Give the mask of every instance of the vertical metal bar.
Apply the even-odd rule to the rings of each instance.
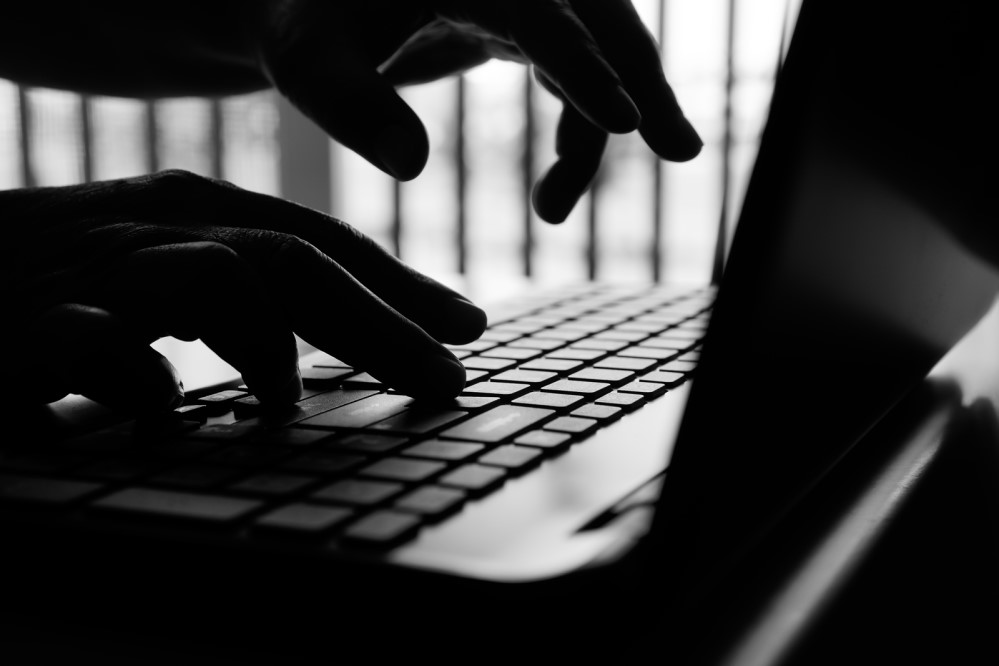
[[[587,274],[589,280],[596,280],[598,271],[597,239],[598,233],[598,197],[600,190],[600,176],[598,172],[591,186],[588,201],[586,249]]]
[[[466,150],[466,110],[467,100],[466,81],[464,76],[460,76],[457,83],[456,100],[456,132],[455,153],[456,187],[457,231],[456,235],[457,249],[457,267],[459,275],[464,275],[467,271],[467,173]]]
[[[522,262],[523,272],[526,277],[531,277],[533,273],[533,259],[534,243],[532,194],[535,169],[535,153],[536,113],[534,103],[534,89],[532,69],[526,66],[523,91],[524,103],[524,126],[522,164],[523,212],[523,231]]]
[[[84,182],[90,182],[94,181],[95,165],[93,142],[92,101],[90,95],[80,95],[79,99],[78,114],[82,148],[82,165]]]
[[[402,257],[403,215],[402,196],[403,198],[402,183],[398,180],[392,178],[392,189],[391,193],[392,203],[392,217],[390,223],[390,240],[392,251],[398,259]]]
[[[665,190],[664,170],[662,161],[658,156],[653,154],[652,158],[653,162],[652,215],[653,235],[650,258],[652,270],[652,280],[657,283],[662,280],[663,249],[664,203]],[[659,44],[660,58],[663,59],[666,24],[666,0],[660,0],[657,4],[656,27],[656,36]]]
[[[17,115],[19,128],[21,181],[24,187],[35,187],[37,183],[31,155],[32,151],[32,134],[33,116],[26,88],[19,85],[17,89]]]
[[[219,179],[224,177],[224,151],[225,147],[224,130],[224,108],[221,100],[217,98],[212,98],[209,103],[210,124],[209,129],[210,153],[210,176]]]
[[[729,209],[731,204],[732,157],[731,155],[734,144],[733,127],[733,95],[735,84],[735,72],[734,53],[737,0],[729,0],[726,45],[726,69],[725,88],[724,129],[722,147],[722,201],[714,257],[712,276],[712,284],[719,284],[724,269],[727,247]]]
[[[156,102],[148,99],[145,103],[145,128],[146,168],[147,172],[152,173],[158,171],[160,167],[160,162],[158,142],[158,136],[159,132]]]

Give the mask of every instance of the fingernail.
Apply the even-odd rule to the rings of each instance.
[[[380,132],[375,142],[374,150],[384,169],[397,179],[407,181],[417,177],[422,170],[427,158],[428,149],[426,141],[397,125],[391,125]]]

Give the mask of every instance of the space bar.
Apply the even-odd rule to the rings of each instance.
[[[443,432],[442,437],[488,443],[496,443],[531,427],[555,414],[553,410],[507,405],[502,405],[489,410],[457,425]]]

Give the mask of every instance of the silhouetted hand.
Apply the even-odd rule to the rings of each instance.
[[[540,217],[551,222],[562,222],[595,176],[609,133],[625,133],[638,129],[651,149],[665,160],[691,160],[703,144],[682,113],[664,75],[657,46],[629,0],[255,0],[244,21],[248,38],[255,45],[263,70],[277,88],[333,137],[388,173],[404,181],[416,177],[424,166],[429,152],[426,132],[413,110],[398,95],[393,86],[441,78],[498,56],[532,64],[541,84],[565,102],[557,137],[558,161],[536,186],[533,202]]]
[[[302,206],[181,171],[167,171],[149,176],[74,186],[0,192],[0,213],[6,224],[8,255],[0,271],[8,314],[0,338],[8,355],[6,381],[46,403],[76,392],[113,407],[135,412],[157,411],[178,405],[183,393],[176,370],[148,344],[168,334],[183,340],[199,339],[240,372],[251,391],[266,403],[290,403],[301,393],[295,333],[309,343],[371,373],[390,386],[415,397],[446,398],[456,395],[464,385],[464,368],[440,342],[463,343],[479,337],[485,326],[485,314],[458,294],[407,267],[349,225]]]

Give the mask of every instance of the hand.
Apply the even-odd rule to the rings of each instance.
[[[684,161],[699,153],[702,143],[684,116],[664,76],[655,42],[628,0],[257,0],[245,21],[247,33],[271,82],[333,137],[391,175],[406,181],[420,174],[429,152],[425,129],[413,111],[399,96],[392,86],[444,77],[498,56],[532,64],[541,84],[564,101],[557,139],[558,160],[535,188],[534,205],[541,218],[553,222],[563,221],[595,175],[609,133],[624,133],[638,129],[651,149],[664,159]]]
[[[485,327],[485,314],[458,294],[407,267],[347,224],[295,204],[181,171],[169,171],[143,177],[65,187],[0,192],[0,209],[7,224],[9,247],[16,248],[0,270],[9,311],[0,339],[10,354],[7,382],[33,399],[50,402],[75,392],[111,406],[134,412],[158,411],[178,405],[184,393],[174,368],[148,344],[168,334],[184,340],[199,339],[240,372],[251,391],[266,403],[292,403],[301,393],[295,335],[414,397],[447,398],[456,395],[464,385],[464,368],[440,342],[463,343],[477,338]]]

